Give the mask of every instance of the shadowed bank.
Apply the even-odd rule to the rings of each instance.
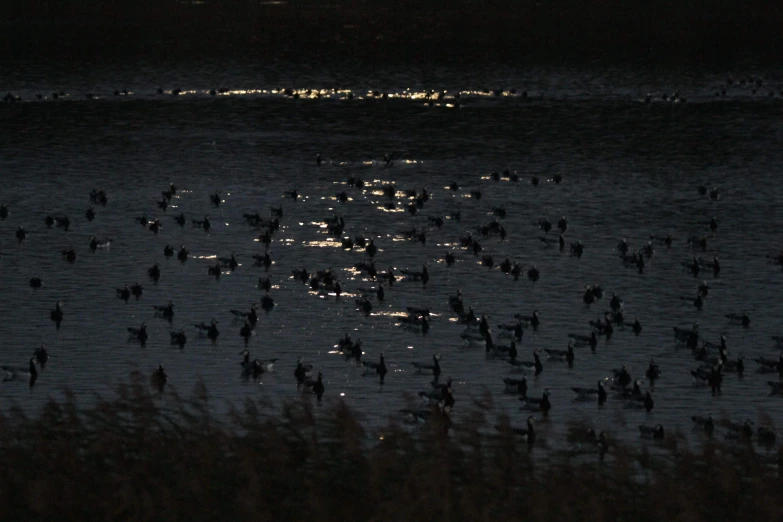
[[[385,428],[371,432],[340,402],[316,407],[308,400],[295,401],[276,413],[251,400],[224,419],[212,415],[206,389],[199,383],[187,399],[170,392],[162,396],[148,392],[148,381],[136,373],[110,398],[98,399],[89,407],[80,407],[70,395],[62,402],[52,400],[33,418],[14,408],[0,417],[0,500],[7,520],[445,520],[661,520],[704,521],[739,520],[778,521],[783,505],[777,451],[757,451],[745,443],[703,440],[698,449],[689,448],[678,435],[639,451],[610,442],[603,452],[587,442],[573,451],[548,451],[544,426],[532,449],[514,434],[506,418],[494,416],[490,400],[473,405],[471,412],[450,424],[436,416],[414,431],[391,420]],[[568,437],[578,443],[580,430],[573,426]]]
[[[245,2],[236,0],[168,1],[145,0],[130,2],[87,0],[8,0],[0,17],[6,22],[0,35],[0,55],[9,58],[54,58],[70,60],[109,60],[124,57],[142,59],[177,59],[197,53],[250,61],[276,59],[282,60],[367,61],[374,63],[492,63],[633,62],[641,60],[664,64],[718,64],[736,60],[774,62],[783,44],[783,5],[774,2],[722,3],[715,1],[692,3],[657,1],[640,4],[616,1],[594,1],[510,2],[467,0],[446,2],[432,0],[395,2],[294,0]]]

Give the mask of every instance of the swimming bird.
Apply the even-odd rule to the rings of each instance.
[[[534,423],[535,419],[532,415],[527,418],[527,423],[526,428],[511,428],[512,433],[520,437],[527,442],[528,446],[531,447],[534,445],[536,438],[536,433],[534,427]]]
[[[188,256],[188,251],[184,245],[181,245],[181,246],[177,254],[177,257],[180,262],[183,263],[187,260]],[[164,253],[165,255],[165,251],[164,249]]]
[[[36,366],[36,357],[32,357],[29,361],[28,367],[17,367],[4,365],[0,367],[5,373],[3,381],[22,380],[27,380],[31,388],[37,379],[38,373]]]
[[[235,317],[240,318],[244,318],[249,322],[251,326],[255,326],[257,322],[258,318],[257,313],[258,304],[253,303],[250,308],[249,312],[245,312],[240,310],[234,309],[229,310]]]
[[[118,298],[122,299],[126,304],[129,299],[131,295],[131,293],[128,285],[127,284],[121,289],[116,289],[116,293]]]
[[[592,330],[589,336],[575,334],[569,333],[568,337],[574,340],[576,346],[589,346],[591,349],[591,351],[595,351],[597,346],[598,341],[596,331]]]
[[[61,253],[66,260],[71,263],[75,262],[76,256],[76,252],[75,250],[72,246],[71,248],[64,250],[61,251]]]
[[[645,373],[645,375],[653,386],[655,380],[659,378],[661,374],[660,369],[657,363],[652,359],[651,359],[648,367]]]
[[[762,426],[758,428],[756,433],[758,442],[760,445],[768,447],[774,446],[776,439],[776,434],[772,429]]]
[[[55,322],[58,329],[61,322],[63,318],[63,312],[62,307],[64,304],[63,300],[56,303],[55,309],[50,312],[51,320]]]
[[[161,275],[159,264],[156,262],[154,265],[147,270],[148,276],[156,282],[160,279],[160,275]]]
[[[516,359],[510,360],[509,359],[508,363],[518,368],[526,367],[531,368],[535,368],[535,375],[538,376],[543,370],[543,366],[540,360],[539,354],[537,349],[533,351],[534,361],[520,361]]]
[[[549,358],[559,359],[563,359],[567,362],[569,366],[572,366],[575,358],[574,351],[575,341],[572,339],[570,339],[566,350],[554,349],[549,349],[545,348],[544,350],[549,356]]]
[[[626,388],[632,381],[632,379],[626,365],[623,365],[620,370],[613,370],[614,376],[614,383],[622,388]]]
[[[91,222],[95,219],[96,215],[96,213],[93,207],[90,207],[86,210],[85,215],[86,219],[90,222]]]
[[[261,307],[264,311],[268,313],[269,312],[275,307],[275,302],[273,298],[267,294],[261,298]]]
[[[742,314],[732,313],[724,316],[733,322],[737,322],[741,324],[744,328],[748,328],[750,324],[750,318],[747,312],[743,312]]]
[[[535,398],[521,397],[518,399],[524,403],[524,405],[521,409],[530,411],[539,412],[545,417],[548,416],[549,411],[551,410],[550,393],[549,389],[545,389],[541,398]]]
[[[650,438],[656,440],[663,440],[665,431],[661,424],[657,424],[654,426],[641,425],[638,427],[642,438]]]
[[[43,368],[45,367],[47,362],[48,362],[49,358],[48,352],[44,345],[40,345],[40,347],[36,348],[34,352],[33,356],[36,362]]]
[[[183,348],[187,341],[187,337],[185,332],[182,328],[178,331],[170,331],[171,344],[175,344],[182,348]]]
[[[95,236],[91,236],[89,244],[90,250],[95,251],[98,249],[108,249],[111,245],[113,239],[106,238],[99,241]]]
[[[439,353],[433,355],[433,364],[418,362],[411,362],[416,369],[416,373],[431,373],[434,377],[438,377],[441,373],[441,369],[439,361],[441,357]]]
[[[217,327],[217,322],[214,318],[209,325],[203,322],[194,325],[196,329],[200,331],[205,332],[207,336],[210,340],[215,341],[219,335],[219,331]]]
[[[146,329],[146,324],[142,323],[138,328],[134,327],[128,327],[127,330],[130,333],[129,340],[139,341],[142,347],[144,347],[148,338],[148,335]]]
[[[4,220],[8,218],[9,215],[9,211],[7,205],[3,204],[4,205],[0,205],[0,220]]]
[[[42,287],[42,282],[41,278],[36,276],[29,279],[29,285],[33,288],[37,289]]]
[[[642,331],[642,327],[640,322],[638,318],[635,318],[632,328],[633,333],[638,336],[641,332]]]
[[[526,397],[528,388],[526,377],[524,375],[521,379],[509,378],[503,378],[503,380],[505,387],[504,391],[507,393],[515,393],[522,397]]]
[[[296,377],[298,387],[301,387],[305,382],[305,380],[309,375],[313,368],[311,364],[303,364],[303,358],[299,357],[297,361],[297,365],[294,373],[295,379]]]
[[[711,414],[706,417],[693,415],[692,420],[696,425],[703,428],[704,432],[709,436],[711,436],[714,430],[714,422]]]
[[[211,222],[209,216],[205,215],[203,220],[198,220],[192,219],[191,221],[194,228],[202,228],[206,232],[210,231],[211,226]]]
[[[368,361],[363,361],[362,364],[368,370],[364,372],[366,376],[370,370],[371,371],[379,376],[380,385],[383,385],[384,383],[385,376],[388,372],[385,362],[385,358],[383,353],[381,353],[379,362],[377,363],[372,362]]]
[[[607,398],[607,393],[605,389],[603,381],[598,380],[597,388],[590,388],[572,387],[571,389],[578,395],[577,400],[582,400],[589,399],[593,395],[597,396],[599,405],[603,404]]]
[[[162,393],[165,386],[168,378],[164,368],[161,363],[158,368],[154,370],[151,376],[151,384],[153,388],[157,389],[159,393]]]
[[[222,265],[220,261],[218,261],[213,265],[208,266],[208,275],[214,276],[217,279],[219,279],[221,275],[222,269]]]
[[[153,305],[154,311],[156,317],[161,317],[167,319],[171,322],[174,314],[174,304],[170,301],[165,305],[161,306]]]
[[[536,330],[540,324],[540,314],[538,310],[534,310],[532,315],[515,314],[515,318],[519,319],[524,325],[529,326]]]
[[[221,198],[219,191],[216,191],[212,194],[210,194],[210,202],[216,207],[220,205],[222,201]]]

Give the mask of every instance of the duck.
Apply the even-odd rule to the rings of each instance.
[[[249,341],[249,340],[252,335],[253,329],[251,324],[249,320],[245,319],[243,326],[240,329],[240,335],[244,340],[246,345]]]
[[[72,246],[71,248],[64,250],[61,251],[61,253],[66,260],[71,263],[75,262],[76,256],[76,252],[75,250]]]
[[[153,388],[157,389],[159,393],[162,393],[165,386],[167,382],[167,374],[162,364],[159,364],[158,369],[154,370],[151,376],[151,384]]]
[[[40,347],[36,348],[34,352],[34,357],[36,361],[42,368],[46,368],[45,367],[49,359],[49,355],[47,350],[44,345],[40,345]]]
[[[661,373],[658,364],[652,359],[651,359],[648,367],[645,373],[645,375],[651,384],[660,377]]]
[[[174,331],[170,332],[171,344],[175,344],[182,348],[183,348],[187,341],[187,337],[184,330],[180,329],[179,331]]]
[[[27,380],[31,388],[37,379],[38,373],[36,366],[36,357],[32,357],[29,362],[27,367],[17,367],[4,365],[0,367],[5,373],[3,381],[22,380]]]
[[[209,325],[203,322],[193,325],[199,330],[205,332],[207,336],[210,340],[215,341],[219,335],[219,331],[217,327],[217,322],[214,318]]]
[[[91,236],[89,244],[90,250],[94,251],[98,249],[107,249],[110,247],[113,240],[109,238],[106,238],[99,240],[94,236]]]
[[[245,312],[240,310],[234,309],[229,310],[235,317],[239,318],[243,318],[250,323],[251,326],[255,326],[258,320],[257,310],[259,305],[255,303],[253,303],[250,308],[249,312]]]
[[[177,254],[177,257],[180,262],[183,263],[187,260],[188,256],[188,251],[184,245],[181,245],[181,246]],[[164,253],[165,255],[165,251],[164,249]]]
[[[134,340],[139,341],[142,347],[144,347],[148,338],[148,335],[146,329],[146,324],[142,323],[139,327],[128,327],[127,330],[130,334],[130,340]]]
[[[548,354],[549,358],[561,359],[565,360],[571,367],[575,359],[574,350],[575,342],[573,339],[569,339],[569,342],[566,350],[554,349],[543,349]]]
[[[748,312],[744,312],[741,314],[733,313],[724,315],[731,321],[740,323],[744,328],[748,328],[750,324],[750,318]]]
[[[362,361],[362,365],[366,368],[365,375],[366,375],[371,371],[379,376],[379,381],[381,386],[384,384],[385,376],[388,372],[385,362],[385,358],[384,353],[381,352],[379,362],[377,363],[369,361]]]
[[[520,361],[516,359],[510,360],[509,359],[508,363],[518,368],[526,367],[530,367],[535,368],[535,376],[538,376],[543,370],[543,366],[541,362],[538,354],[538,350],[534,350],[533,353],[534,361]]]
[[[603,404],[607,398],[607,393],[603,381],[599,380],[597,384],[597,388],[591,388],[571,387],[572,391],[578,395],[577,400],[583,400],[590,399],[593,394],[597,396],[599,405]]]
[[[643,425],[638,426],[639,431],[642,438],[650,438],[656,440],[663,440],[665,431],[661,424],[656,424],[655,426],[651,426]]]
[[[576,346],[589,346],[593,352],[596,350],[598,340],[597,335],[595,331],[591,331],[589,336],[568,333],[568,337],[575,341]]]
[[[161,274],[159,264],[156,262],[153,266],[148,269],[147,272],[148,276],[156,282],[160,279]]]
[[[539,280],[540,274],[540,272],[536,265],[532,265],[528,270],[527,273],[528,279],[534,282]]]
[[[20,242],[20,243],[25,240],[27,233],[23,227],[19,225],[16,231],[15,236],[18,242]]]
[[[550,393],[549,389],[545,389],[541,398],[533,398],[521,397],[518,399],[524,403],[525,405],[520,409],[539,412],[546,417],[551,409],[550,397]]]
[[[698,426],[702,428],[707,435],[712,435],[714,428],[714,422],[711,414],[706,417],[695,415],[691,417],[693,422]]]
[[[242,368],[242,377],[247,378],[251,376],[255,379],[259,377],[266,369],[260,360],[256,359],[252,361],[250,359],[250,353],[248,350],[244,350],[239,354],[244,356],[240,364]]]
[[[275,305],[275,302],[273,298],[267,294],[261,298],[261,308],[267,313],[274,309]]]
[[[528,416],[526,424],[526,428],[511,428],[512,433],[523,438],[527,443],[529,447],[533,446],[535,442],[536,438],[536,433],[534,427],[534,423],[536,419],[532,416]]]
[[[149,222],[149,224],[148,229],[152,232],[156,234],[157,234],[162,226],[162,225],[158,219],[154,219]]]
[[[170,321],[173,317],[174,313],[174,304],[170,301],[165,305],[159,306],[157,305],[153,305],[154,311],[156,316],[164,318]]]
[[[526,397],[528,388],[526,377],[522,375],[521,379],[509,378],[503,378],[504,386],[505,384],[504,392],[509,393],[515,393],[522,397]]]
[[[216,207],[220,205],[222,201],[221,198],[219,191],[216,191],[212,194],[210,194],[210,202]]]
[[[769,447],[774,446],[776,440],[776,434],[772,429],[762,426],[757,429],[757,440],[760,445]]]
[[[518,355],[518,353],[515,342],[512,340],[509,346],[500,345],[496,345],[493,343],[491,335],[488,333],[484,335],[485,343],[485,353],[489,356],[506,359],[511,361],[515,361]]]
[[[61,321],[62,321],[63,317],[63,312],[62,308],[64,304],[63,300],[56,303],[55,309],[50,312],[51,319],[56,322],[58,326]]]
[[[515,318],[519,319],[524,325],[532,327],[535,332],[540,324],[540,312],[536,309],[529,315],[515,314]]]
[[[632,328],[633,333],[637,336],[641,334],[642,328],[641,324],[637,316],[634,321]]]
[[[211,223],[209,217],[210,216],[205,215],[203,220],[198,220],[192,219],[191,221],[194,228],[202,228],[205,232],[209,231],[211,227]]]
[[[122,299],[126,304],[131,296],[131,292],[129,287],[127,284],[121,289],[116,289],[116,293],[118,298]]]
[[[412,364],[416,369],[416,373],[430,373],[437,378],[441,373],[441,369],[439,361],[441,357],[439,353],[433,355],[433,363],[412,362]]]
[[[85,215],[86,219],[90,222],[91,222],[95,219],[96,215],[96,213],[93,207],[90,207],[86,210]]]
[[[615,383],[618,387],[625,388],[632,383],[632,379],[626,365],[623,365],[620,370],[613,370]]]
[[[295,379],[296,377],[298,387],[300,387],[304,384],[306,379],[314,367],[310,364],[303,364],[303,358],[299,357],[297,361],[297,365],[294,373]]]
[[[221,275],[222,271],[222,265],[220,261],[217,261],[214,265],[210,265],[208,268],[208,275],[214,276],[217,279],[219,279]]]
[[[31,278],[30,277],[29,284],[31,288],[37,289],[42,287],[42,281],[40,277],[35,276]]]

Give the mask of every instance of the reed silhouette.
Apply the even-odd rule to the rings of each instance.
[[[6,520],[320,520],[439,520],[443,521],[502,520],[665,520],[698,521],[749,520],[778,522],[783,505],[778,464],[781,452],[756,450],[750,444],[705,439],[692,447],[675,434],[651,448],[610,442],[603,451],[586,442],[573,450],[548,450],[544,431],[531,448],[514,434],[507,417],[495,415],[489,398],[461,414],[459,422],[447,422],[436,415],[414,430],[392,419],[385,427],[370,429],[342,402],[326,402],[320,407],[309,397],[285,404],[281,411],[251,400],[222,417],[213,415],[206,388],[198,382],[189,397],[180,396],[169,388],[162,396],[141,374],[135,373],[109,397],[97,397],[90,406],[80,406],[69,392],[63,400],[50,399],[38,414],[30,416],[15,406],[0,415],[0,496]],[[571,425],[569,434],[579,440],[580,427]]]

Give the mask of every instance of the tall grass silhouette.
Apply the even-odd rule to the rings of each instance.
[[[282,410],[251,400],[221,416],[213,415],[206,388],[199,382],[187,397],[171,391],[158,395],[140,373],[136,372],[109,397],[98,397],[81,407],[72,393],[50,401],[33,416],[14,406],[0,416],[0,496],[4,520],[163,520],[344,521],[431,520],[443,521],[506,520],[699,521],[746,520],[779,522],[783,509],[779,464],[783,454],[773,448],[757,449],[748,442],[706,438],[690,446],[680,434],[650,446],[612,442],[604,452],[592,443],[579,442],[584,426],[569,425],[570,450],[548,448],[544,437],[531,448],[513,433],[508,417],[494,413],[490,398],[465,407],[457,422],[435,412],[425,424],[413,429],[391,418],[383,428],[369,428],[341,401],[318,406],[307,397],[285,404]]]

